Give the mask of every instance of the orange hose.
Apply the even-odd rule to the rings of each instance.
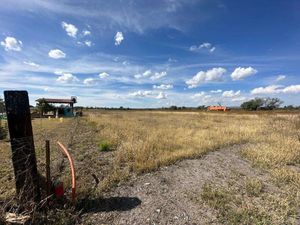
[[[61,151],[66,155],[69,161],[71,170],[72,180],[72,201],[74,204],[76,197],[76,178],[74,164],[73,160],[66,147],[58,141],[57,144],[61,147]]]

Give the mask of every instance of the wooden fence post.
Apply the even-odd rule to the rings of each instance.
[[[39,179],[37,169],[35,150],[33,136],[29,103],[29,100],[27,91],[4,91],[6,109],[8,126],[9,130],[12,153],[12,158],[15,176],[16,190],[22,202],[26,203],[26,201],[34,200],[35,202],[39,202],[41,197],[40,192]]]
[[[47,195],[48,197],[51,193],[51,183],[50,166],[50,141],[48,140],[46,140],[46,147],[45,145],[46,149],[46,177],[47,191]]]

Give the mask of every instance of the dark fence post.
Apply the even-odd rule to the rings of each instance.
[[[9,130],[12,153],[12,158],[14,170],[16,186],[16,190],[22,202],[33,200],[36,202],[39,202],[41,197],[40,192],[39,179],[37,169],[36,159],[33,136],[29,103],[29,100],[27,91],[4,91],[6,109],[8,126]]]
[[[48,197],[51,193],[51,183],[50,166],[50,141],[48,140],[47,139],[45,143],[46,151],[46,177],[47,191],[47,195]]]

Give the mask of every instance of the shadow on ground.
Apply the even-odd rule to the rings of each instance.
[[[89,213],[94,212],[92,213],[100,212],[121,211],[127,211],[135,208],[141,204],[141,200],[139,198],[135,197],[108,197],[110,198],[106,198],[86,199],[82,200],[78,205],[78,209],[82,211],[82,213]]]

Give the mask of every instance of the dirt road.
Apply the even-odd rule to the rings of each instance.
[[[117,187],[112,193],[108,193],[103,200],[99,200],[99,204],[103,207],[97,207],[97,200],[91,204],[91,208],[82,216],[84,224],[219,224],[218,219],[216,217],[217,213],[211,208],[202,202],[199,198],[204,185],[208,183],[219,184],[224,187],[232,185],[243,185],[244,178],[254,177],[264,182],[265,189],[274,191],[276,187],[269,183],[267,175],[255,169],[247,162],[240,157],[238,150],[243,146],[235,146],[228,148],[219,150],[211,153],[199,159],[185,160],[171,166],[162,168],[158,171],[140,176],[132,179],[125,185]]]

